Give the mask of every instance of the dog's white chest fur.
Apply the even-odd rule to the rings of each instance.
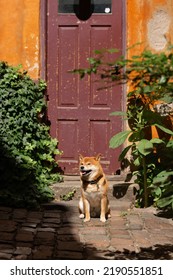
[[[95,217],[100,215],[101,207],[101,199],[102,195],[101,188],[98,184],[89,184],[87,190],[86,192],[85,190],[85,196],[88,201],[90,205],[90,212],[92,217]]]

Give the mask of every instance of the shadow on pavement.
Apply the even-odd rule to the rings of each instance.
[[[130,250],[125,249],[123,252],[117,251],[113,253],[110,253],[106,254],[107,259],[108,257],[115,260],[172,260],[173,258],[173,246],[172,244],[168,244],[162,245],[157,244],[153,246],[155,247],[141,248],[141,250],[139,253],[128,251]]]
[[[35,210],[19,209],[7,207],[0,207],[0,259],[23,259],[34,260],[38,259],[42,260],[47,259],[54,259],[59,260],[66,259],[78,260],[87,259],[104,260],[108,259],[117,260],[139,260],[144,259],[151,260],[168,260],[173,259],[173,244],[165,244],[163,245],[157,244],[152,247],[145,248],[141,248],[141,252],[137,253],[124,249],[124,251],[99,250],[99,249],[84,243],[82,234],[81,236],[79,230],[83,226],[82,222],[78,217],[78,210],[76,206],[72,205],[67,207],[64,203],[53,203],[42,206],[44,207],[40,210]]]

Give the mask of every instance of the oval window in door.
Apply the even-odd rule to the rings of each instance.
[[[58,0],[60,1],[57,0],[59,5],[58,6],[58,13],[66,14],[68,13],[72,14],[76,14],[79,16],[87,17],[87,16],[93,14],[91,13],[100,14],[110,14],[112,10],[112,0]]]

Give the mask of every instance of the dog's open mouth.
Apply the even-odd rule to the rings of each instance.
[[[92,171],[93,170],[80,170],[80,172],[81,172],[83,176],[89,175]]]

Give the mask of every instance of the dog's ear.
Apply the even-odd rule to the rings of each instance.
[[[82,161],[83,159],[83,157],[80,153],[79,155],[79,160]]]
[[[96,157],[96,160],[99,161],[100,161],[100,160],[102,156],[100,152]]]

